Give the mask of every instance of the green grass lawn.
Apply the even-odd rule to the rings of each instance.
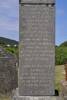
[[[61,80],[64,80],[65,79],[64,74],[64,70],[65,72],[64,67],[63,65],[59,65],[55,67],[55,88],[59,90],[60,92],[61,88]]]

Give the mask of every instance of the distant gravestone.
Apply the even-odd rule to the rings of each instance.
[[[21,0],[20,3],[20,36],[20,49],[19,72],[19,85],[18,83],[19,89],[19,98],[16,100],[23,100],[22,96],[41,96],[50,95],[54,95],[54,76],[55,58],[55,25],[55,0]]]
[[[18,77],[17,74],[18,76],[17,71],[16,65],[17,61],[16,59],[12,54],[6,53],[6,52],[3,48],[0,47],[0,93],[7,93],[12,92],[12,90],[17,88]]]

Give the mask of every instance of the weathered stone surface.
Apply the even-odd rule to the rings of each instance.
[[[21,3],[54,3],[56,1],[54,0],[21,0]]]
[[[20,97],[22,96],[14,98],[14,100],[52,100],[52,98],[50,97]],[[54,100],[56,100],[55,98]],[[58,100],[59,100],[59,99],[58,98]]]
[[[19,96],[18,92],[18,88],[14,93],[15,93],[14,98],[13,96],[12,100],[62,100],[62,97],[58,96],[57,97],[53,96]]]
[[[14,95],[15,96],[11,99],[14,100],[62,100],[61,97],[57,96],[59,97],[51,96],[19,96],[18,88],[17,87],[16,91],[13,91]]]
[[[55,10],[54,9],[54,5],[52,6],[41,5],[37,4],[37,5],[28,4],[26,5],[21,5],[20,10],[20,55],[19,72],[19,95],[22,96],[37,96],[50,95],[54,95],[54,69],[55,53],[54,49],[55,43],[55,32],[54,27],[55,27],[54,23],[55,19],[54,18],[54,14]],[[35,1],[39,2],[37,0]],[[49,1],[53,2],[52,1],[52,0]],[[34,1],[36,0],[32,0]],[[43,0],[45,1],[47,0]],[[49,0],[47,1],[48,2]]]
[[[13,92],[14,96],[13,96],[12,100],[63,100],[62,97],[63,96],[19,96],[18,88],[14,91]]]
[[[10,92],[14,89],[16,89],[18,80],[17,78],[18,78],[17,74],[18,76],[17,72],[16,63],[17,65],[17,60],[14,56],[9,53],[7,53],[4,49],[0,47],[0,93],[5,93]]]

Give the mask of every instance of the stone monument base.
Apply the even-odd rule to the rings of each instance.
[[[61,100],[61,98],[60,97],[50,96],[19,96],[18,89],[15,90],[17,91],[13,91],[13,96],[12,100]]]
[[[21,96],[17,96],[19,97],[14,97],[13,100],[52,100],[51,97],[34,97],[28,96],[30,97],[24,96],[25,97]],[[55,100],[56,100],[56,99],[55,98]],[[58,100],[59,100],[59,99],[58,98]]]

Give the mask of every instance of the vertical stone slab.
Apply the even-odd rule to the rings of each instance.
[[[20,52],[19,69],[19,95],[22,96],[41,96],[50,95],[54,95],[54,76],[55,52],[54,48],[55,44],[55,32],[54,27],[55,29],[54,21],[55,23],[55,9],[54,4],[55,4],[54,0],[21,0],[20,9]]]

